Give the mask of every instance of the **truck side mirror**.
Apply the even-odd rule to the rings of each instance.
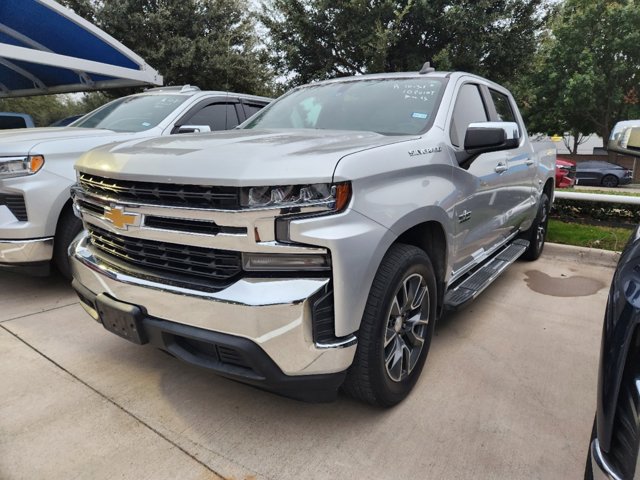
[[[636,157],[640,157],[640,120],[620,121],[613,128],[608,144],[608,150],[611,151]]]
[[[466,131],[464,143],[464,148],[467,154],[476,156],[482,153],[505,150],[518,147],[520,140],[519,128],[516,122],[481,122],[479,123],[470,123]]]
[[[198,133],[211,132],[211,129],[209,125],[183,125],[178,127],[174,133],[180,134],[181,133]]]

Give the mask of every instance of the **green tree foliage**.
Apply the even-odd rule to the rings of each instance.
[[[531,131],[550,134],[557,133],[571,133],[577,138],[581,134],[597,133],[606,141],[613,126],[618,120],[640,116],[639,100],[640,30],[640,3],[635,0],[567,0],[555,11],[548,35],[542,41],[540,51],[532,67],[531,72],[518,87],[523,103],[523,110]]]
[[[53,122],[68,116],[87,113],[104,104],[109,99],[104,95],[95,91],[94,93],[86,94],[79,98],[69,95],[53,95],[0,99],[0,111],[5,111],[31,114],[37,127],[47,126]]]
[[[96,2],[91,0],[66,0],[66,4],[82,16],[92,22],[141,56],[144,60],[162,74],[166,85],[194,84],[204,89],[229,90],[248,93],[269,94],[272,89],[272,74],[265,61],[266,53],[259,43],[255,22],[249,10],[248,0],[127,0]]]
[[[544,21],[544,0],[346,0],[339,2],[328,0],[270,0],[263,8],[260,18],[271,35],[272,62],[277,71],[288,78],[293,85],[315,80],[354,74],[418,69],[427,60],[434,62],[439,69],[464,70],[486,76],[497,81],[509,80],[523,70],[535,52],[536,36]]]

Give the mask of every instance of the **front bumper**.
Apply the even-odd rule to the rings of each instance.
[[[316,376],[320,383],[334,387],[342,381],[345,371],[352,362],[356,347],[356,336],[350,336],[334,344],[322,345],[314,343],[312,328],[312,300],[329,285],[330,278],[245,278],[218,292],[208,292],[127,275],[109,265],[91,251],[86,234],[82,234],[70,247],[70,258],[76,286],[84,308],[94,319],[99,320],[94,301],[97,295],[104,294],[120,302],[141,307],[145,311],[143,324],[151,343],[167,350],[183,360],[212,369],[224,375],[279,391],[285,383],[289,391],[297,381],[300,387],[308,388],[309,376]],[[204,362],[196,361],[192,351],[170,349],[166,339],[176,335],[212,345],[227,345],[236,349],[251,364],[244,377],[236,370],[231,373],[222,363],[211,358]],[[320,378],[331,374],[338,374],[330,381]]]
[[[613,468],[607,461],[600,448],[597,437],[592,442],[590,447],[591,451],[591,464],[594,480],[623,480],[618,475]]]
[[[37,273],[46,273],[53,254],[53,237],[46,238],[19,240],[0,240],[0,268],[8,268]]]

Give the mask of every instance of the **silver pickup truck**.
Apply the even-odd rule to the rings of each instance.
[[[35,128],[0,131],[0,268],[18,269],[33,274],[47,274],[52,259],[64,276],[70,277],[67,252],[69,244],[81,229],[81,223],[72,213],[69,190],[75,179],[74,164],[83,153],[95,147],[120,141],[198,131],[210,131],[235,127],[269,102],[267,98],[217,91],[201,91],[198,87],[184,86],[180,87],[162,87],[115,100],[87,115],[65,128]]]
[[[331,401],[340,385],[348,394],[370,403],[389,407],[401,401],[415,385],[425,362],[437,318],[446,310],[459,308],[477,295],[517,258],[537,259],[544,246],[548,213],[554,194],[555,148],[533,148],[511,94],[499,85],[471,74],[436,72],[424,67],[422,72],[368,75],[309,84],[292,90],[233,131],[129,142],[90,151],[76,163],[78,185],[73,189],[74,205],[87,230],[70,247],[74,286],[86,311],[108,330],[133,342],[158,346],[178,358],[259,387],[304,400]]]

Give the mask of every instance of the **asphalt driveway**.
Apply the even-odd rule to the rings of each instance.
[[[83,311],[70,288],[59,278],[34,279],[0,271],[0,479],[114,479],[207,479],[211,478],[340,479],[581,478],[594,410],[600,335],[607,292],[617,257],[600,251],[550,245],[537,263],[518,262],[464,311],[446,316],[436,327],[437,334],[420,381],[408,399],[391,411],[372,408],[342,396],[332,404],[305,404],[244,386],[182,363],[154,348],[135,346],[105,331]]]

